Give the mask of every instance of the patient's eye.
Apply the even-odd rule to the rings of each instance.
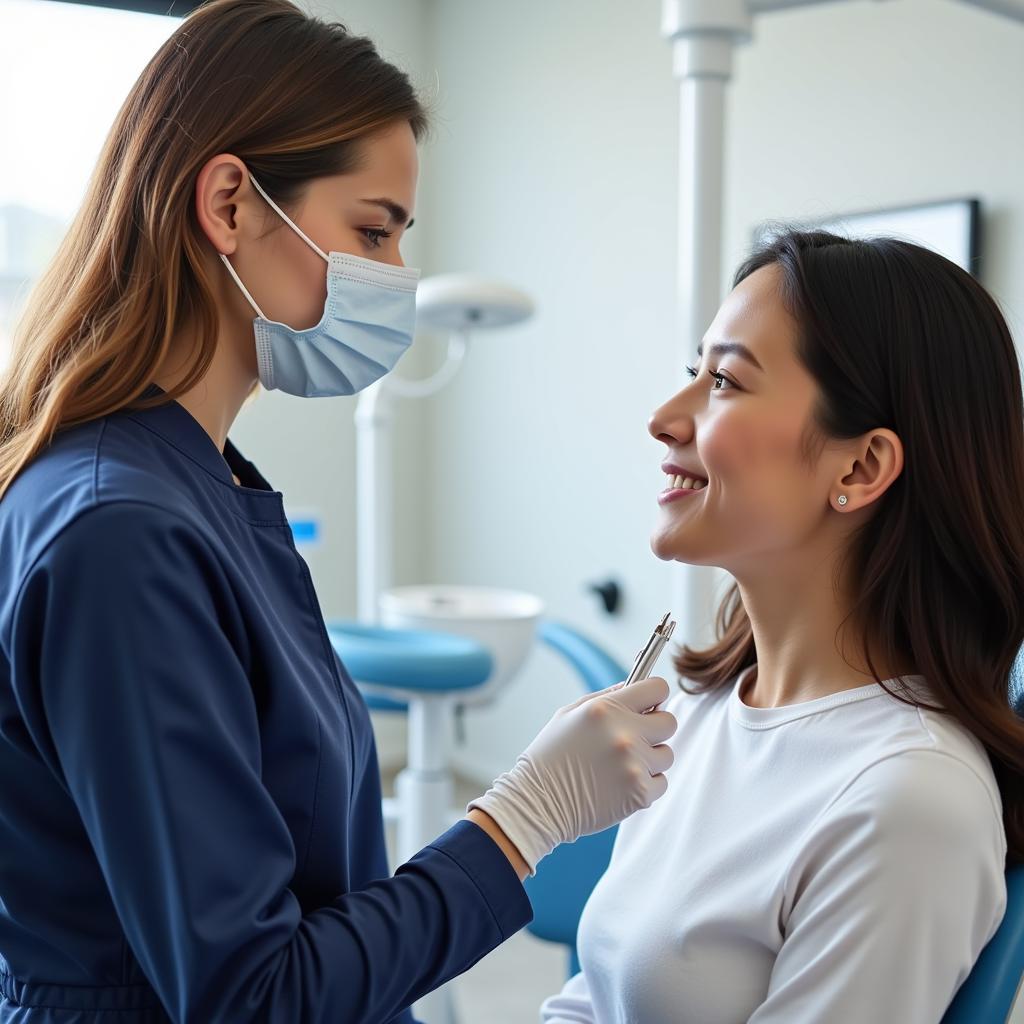
[[[710,376],[714,378],[715,383],[712,390],[721,391],[737,388],[735,384],[722,374],[709,369],[708,372]],[[696,378],[699,374],[697,369],[686,365],[685,369],[691,380]]]

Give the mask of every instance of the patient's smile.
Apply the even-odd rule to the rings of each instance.
[[[669,486],[658,495],[658,504],[665,505],[702,490],[707,486],[707,481],[695,479],[689,476],[669,475]]]

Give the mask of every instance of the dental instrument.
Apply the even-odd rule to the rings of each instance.
[[[637,654],[625,685],[629,685],[649,677],[662,651],[674,632],[676,621],[670,621],[671,612],[665,614],[653,631],[647,642]]]

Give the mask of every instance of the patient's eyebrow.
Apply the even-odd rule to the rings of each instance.
[[[750,350],[743,344],[736,342],[717,342],[710,347],[709,354],[716,357],[728,354],[736,354],[747,360],[759,370],[764,372],[763,367]],[[699,343],[697,349],[698,359],[703,356],[703,343]]]
[[[363,203],[382,207],[387,210],[391,218],[395,220],[398,226],[405,225],[407,231],[415,223],[415,219],[410,219],[408,211],[402,206],[392,200],[385,198],[375,198],[373,199],[363,199],[359,201]]]

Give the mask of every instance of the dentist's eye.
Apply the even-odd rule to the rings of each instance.
[[[361,229],[362,233],[366,236],[369,243],[373,248],[379,248],[381,244],[381,239],[386,239],[392,237],[393,232],[387,231],[383,229]]]

